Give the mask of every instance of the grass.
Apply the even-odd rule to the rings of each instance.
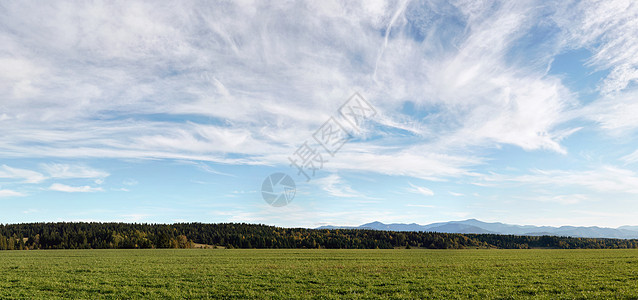
[[[638,250],[356,250],[216,250],[191,249],[187,250],[76,250],[0,251],[0,298],[85,298],[365,298],[500,298],[504,299],[534,297],[553,299],[562,298],[621,298],[638,299]]]

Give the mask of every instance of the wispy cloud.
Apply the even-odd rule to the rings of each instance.
[[[589,1],[581,1],[575,5],[563,5],[564,11],[554,19],[565,29],[566,40],[579,46],[588,47],[593,50],[593,54],[588,63],[600,70],[610,69],[611,70],[599,87],[600,91],[604,94],[616,93],[623,90],[633,83],[638,82],[638,42],[635,38],[638,34],[638,27],[636,23],[638,16],[638,6],[635,2],[622,0],[614,0],[606,1],[593,0]]]
[[[420,195],[429,196],[434,196],[434,192],[430,189],[426,187],[421,186],[417,186],[411,183],[409,183],[409,184],[411,188],[408,188],[407,190],[413,193],[422,194]]]
[[[2,165],[0,168],[0,178],[9,179],[14,179],[23,180],[24,183],[38,183],[46,179],[46,176],[38,172],[24,169],[14,168],[10,167],[6,165]]]
[[[638,96],[638,90],[633,89],[619,94],[605,96],[599,99],[590,105],[582,109],[581,112],[584,117],[597,123],[604,130],[614,136],[627,136],[638,129],[638,119],[635,117],[638,113],[638,104],[635,100]]]
[[[83,186],[70,186],[63,184],[57,183],[53,183],[48,189],[52,191],[64,192],[71,193],[84,193],[97,192],[101,192],[105,191],[103,189],[99,187]]]
[[[625,161],[628,164],[630,164],[638,162],[638,150],[635,151],[627,155],[622,157],[621,160]]]
[[[151,216],[150,214],[138,213],[136,214],[128,214],[120,215],[120,216],[123,220],[123,222],[138,222],[143,220]]]
[[[61,179],[78,178],[104,178],[109,176],[110,174],[106,172],[99,170],[94,169],[87,166],[79,165],[73,165],[65,164],[51,163],[41,165],[42,169],[43,169],[48,173],[51,178]]]
[[[95,179],[96,183],[101,184],[104,178],[109,176],[109,173],[82,165],[74,165],[52,163],[48,164],[41,164],[40,166],[48,175],[35,171],[10,167],[5,165],[0,166],[0,178],[9,179],[23,180],[22,182],[31,184],[40,183],[51,178],[58,179],[72,179],[76,178]]]
[[[213,174],[226,176],[237,177],[237,176],[230,174],[218,171],[214,169],[208,165],[204,163],[198,163],[197,165],[199,169],[200,169],[206,172]]]
[[[594,169],[580,170],[531,170],[530,174],[518,175],[512,175],[494,174],[483,176],[482,180],[479,184],[490,187],[510,183],[515,183],[524,184],[536,187],[578,187],[593,191],[608,193],[621,193],[638,194],[638,175],[635,171],[606,165]]]
[[[0,189],[0,198],[11,197],[19,197],[26,196],[25,194],[17,191],[4,189]]]
[[[332,174],[325,177],[313,180],[312,182],[318,186],[330,195],[332,196],[339,197],[353,198],[354,197],[363,197],[362,194],[354,190],[346,183],[342,179],[338,174]]]
[[[127,186],[134,186],[140,183],[136,180],[131,178],[127,179],[126,179],[121,183]]]
[[[438,167],[427,167],[432,161],[423,155],[443,157],[452,149],[493,144],[512,144],[527,150],[546,149],[565,153],[557,127],[565,120],[560,114],[569,108],[569,93],[557,79],[545,76],[543,68],[514,68],[507,55],[534,21],[533,5],[507,4],[496,10],[462,2],[435,7],[428,3],[364,3],[338,2],[328,6],[313,2],[303,6],[281,3],[272,7],[234,2],[217,9],[182,4],[165,11],[141,2],[126,10],[116,5],[103,6],[77,5],[71,13],[60,6],[42,7],[7,5],[0,26],[10,54],[1,65],[18,70],[7,81],[8,96],[23,99],[8,107],[5,121],[17,128],[1,139],[0,154],[13,157],[164,158],[210,161],[232,164],[286,164],[285,156],[338,108],[354,89],[364,89],[364,93],[382,113],[378,119],[381,125],[398,130],[408,128],[418,135],[407,148],[399,134],[389,133],[379,151],[368,151],[366,160],[388,162],[385,168],[354,159],[342,160],[338,167],[382,173],[437,178],[466,174],[479,158],[459,154],[436,160]],[[422,119],[396,113],[409,100],[418,108],[439,107],[437,117]],[[80,28],[96,28],[90,36],[70,34]],[[53,98],[62,100],[41,110],[33,108]],[[359,141],[360,146],[376,150],[375,141]],[[172,116],[185,116],[187,122],[174,122]],[[427,17],[433,20],[427,27],[421,22]],[[390,168],[395,160],[405,168]],[[41,141],[38,147],[28,145],[33,140]],[[440,129],[436,138],[431,128]],[[459,120],[453,123],[440,122],[449,119]]]
[[[412,207],[428,208],[432,208],[436,207],[434,205],[430,205],[416,204],[409,204],[405,206]]]

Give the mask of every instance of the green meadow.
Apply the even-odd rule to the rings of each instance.
[[[424,250],[418,249],[384,250],[262,250],[218,249],[150,249],[146,250],[56,250],[0,251],[0,298],[46,299],[57,298],[93,299],[98,298],[366,298],[477,298],[514,299],[531,297],[552,299],[569,298],[617,298],[638,299],[638,250]]]

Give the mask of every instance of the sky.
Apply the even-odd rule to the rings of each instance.
[[[178,222],[245,222],[291,227],[316,227],[324,225],[358,225],[372,221],[427,224],[433,222],[468,219],[515,224],[597,226],[637,225],[638,197],[638,3],[630,0],[578,1],[264,1],[140,1],[71,2],[3,1],[0,5],[0,223],[72,221],[173,223]],[[288,175],[295,182],[294,197],[287,205],[273,206],[265,201],[262,189],[270,174]],[[323,140],[328,129],[341,130],[340,148],[330,153]],[[350,124],[347,109],[365,107],[368,114]],[[308,178],[291,162],[299,162],[312,153],[312,164],[301,165]]]

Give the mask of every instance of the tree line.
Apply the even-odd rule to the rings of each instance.
[[[513,249],[546,248],[567,249],[591,249],[638,248],[638,240],[580,238],[549,236],[525,236],[482,234],[460,234],[429,232],[400,232],[354,229],[325,229],[285,228],[256,224],[232,223],[212,224],[198,223],[155,224],[64,222],[56,223],[32,223],[0,225],[0,250],[63,249],[125,249],[148,248],[191,248],[197,244],[201,244],[229,248],[280,248],[375,249],[410,248],[445,249],[488,248]]]

